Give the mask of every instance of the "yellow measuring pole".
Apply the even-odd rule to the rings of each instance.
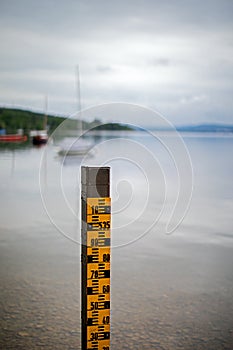
[[[111,238],[110,234],[111,224],[110,176],[110,167],[81,167],[81,173],[82,191],[81,195],[82,207],[82,255],[81,259],[82,263],[82,312],[81,316],[82,322],[82,350],[110,350],[110,258],[111,254],[110,247]]]

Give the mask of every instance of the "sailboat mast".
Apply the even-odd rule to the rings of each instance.
[[[48,103],[48,97],[46,94],[45,99],[45,104],[44,115],[43,126],[43,130],[47,130],[47,123],[48,115],[47,117]]]
[[[76,72],[77,90],[78,113],[79,117],[77,119],[77,127],[79,131],[80,135],[82,135],[83,127],[82,123],[81,106],[81,94],[80,81],[79,66],[78,64],[76,68]]]

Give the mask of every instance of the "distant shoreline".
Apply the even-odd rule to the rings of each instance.
[[[35,112],[28,110],[0,107],[0,134],[4,134],[17,133],[17,130],[22,129],[25,134],[29,134],[31,130],[43,130],[44,115],[43,113]],[[105,131],[146,131],[169,132],[173,129],[157,126],[147,126],[143,129],[133,127],[130,125],[115,122],[103,123],[100,118],[96,118],[91,122],[82,121],[84,130]],[[233,125],[221,124],[206,124],[192,125],[185,125],[173,126],[179,132],[206,133],[233,133]],[[62,123],[66,120],[70,130],[77,128],[77,121],[78,120],[55,115],[47,115],[47,121],[48,130],[50,134]]]

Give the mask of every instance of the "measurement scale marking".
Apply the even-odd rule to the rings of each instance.
[[[86,256],[84,260],[86,264],[86,296],[87,300],[86,317],[86,350],[110,350],[110,248],[111,240],[110,236],[111,218],[110,212],[111,214],[110,198],[87,198],[86,201],[87,205],[86,228],[86,242],[87,246],[86,251]]]
[[[87,230],[89,231],[105,229],[103,230],[109,230],[111,225],[110,224],[111,216],[110,214],[106,214],[102,213],[104,214],[92,215],[87,215]]]

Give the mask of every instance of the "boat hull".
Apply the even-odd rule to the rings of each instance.
[[[27,141],[27,136],[25,135],[18,135],[11,134],[7,135],[0,135],[0,142],[23,142]]]
[[[59,155],[62,156],[79,156],[86,155],[90,150],[90,148],[86,149],[78,150],[68,150],[60,149],[58,152]]]
[[[32,141],[33,145],[42,145],[47,143],[48,139],[48,137],[39,135],[35,136],[32,138]]]
[[[93,148],[93,144],[86,140],[78,138],[65,138],[59,147],[58,154],[62,156],[80,156],[85,155]]]

